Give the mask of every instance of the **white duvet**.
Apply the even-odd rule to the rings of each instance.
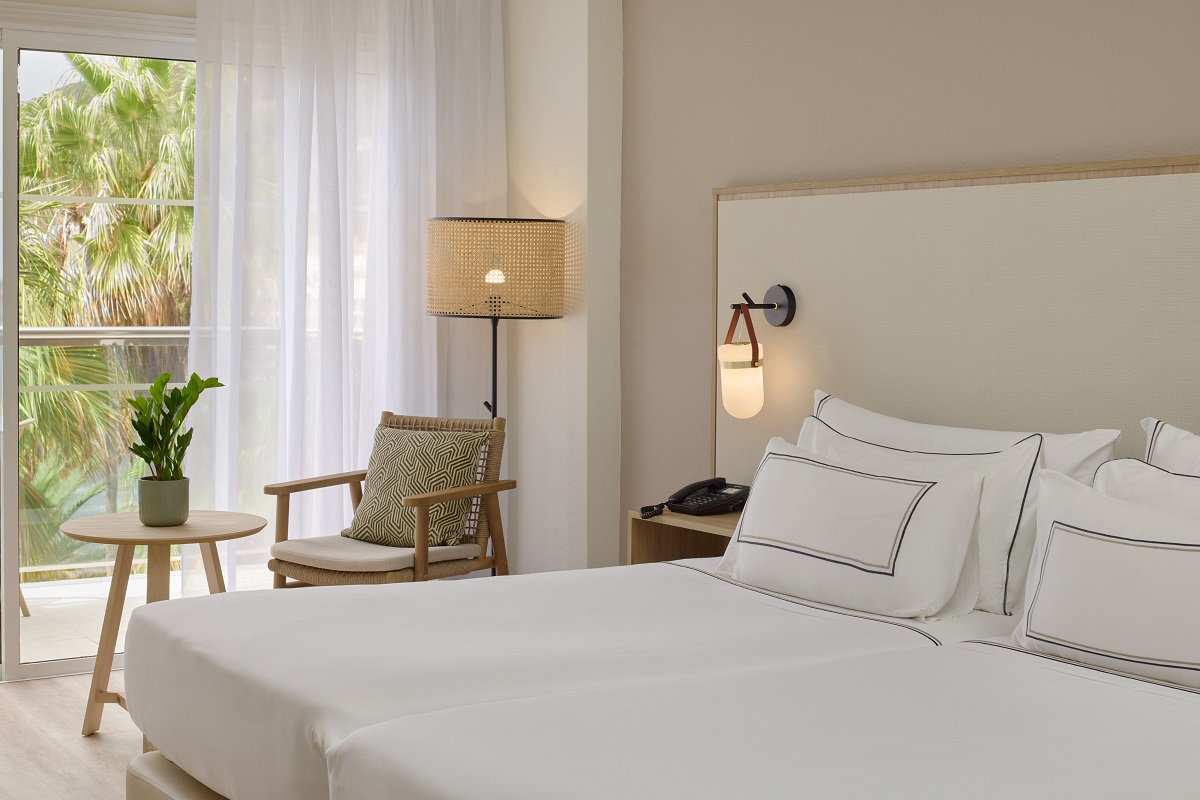
[[[872,655],[858,659],[664,684],[597,689],[450,710],[391,721],[356,732],[330,750],[332,800],[467,798],[635,798],[887,798],[894,800],[941,798],[1106,799],[1197,797],[1195,750],[1200,738],[1200,695],[993,645],[967,644]]]
[[[802,664],[903,648],[930,647],[938,640],[1003,633],[1013,620],[983,613],[937,623],[891,622],[812,607],[737,586],[692,568],[667,563],[630,567],[422,584],[274,590],[173,600],[135,610],[126,639],[125,684],[132,719],[162,753],[198,780],[233,800],[319,800],[328,796],[326,750],[354,731],[389,719],[461,706],[594,687],[630,685],[686,676],[724,675],[775,664]],[[463,764],[479,754],[457,750]],[[691,564],[711,568],[715,559]]]

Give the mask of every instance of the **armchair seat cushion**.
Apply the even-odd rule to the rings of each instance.
[[[384,572],[414,568],[414,548],[396,547],[365,542],[339,535],[282,541],[273,545],[270,552],[272,558],[318,569],[349,572]],[[449,546],[431,546],[428,551],[429,563],[475,558],[482,553],[478,544],[468,543]]]

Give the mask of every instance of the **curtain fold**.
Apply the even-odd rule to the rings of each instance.
[[[189,358],[191,369],[226,383],[197,414],[188,468],[195,506],[273,514],[261,487],[266,483],[364,468],[380,411],[435,415],[439,406],[439,328],[424,312],[425,220],[438,215],[504,216],[507,188],[501,0],[208,0],[197,7],[196,245]],[[292,536],[337,534],[349,520],[349,503],[345,491],[321,489],[292,499]],[[268,583],[263,564],[272,538],[269,529],[255,538],[228,545],[225,562],[234,586],[239,562],[257,585]],[[486,347],[470,341],[457,347],[482,353]]]

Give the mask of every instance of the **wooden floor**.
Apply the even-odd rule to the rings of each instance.
[[[124,774],[127,763],[142,750],[142,736],[124,710],[115,704],[106,706],[100,731],[89,738],[81,735],[84,706],[90,675],[75,676],[0,684],[0,800],[122,800],[124,796]],[[114,671],[113,689],[120,689],[122,675]]]

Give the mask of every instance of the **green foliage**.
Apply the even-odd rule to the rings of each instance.
[[[72,327],[187,324],[190,306],[192,209],[185,205],[158,206],[64,201],[49,196],[91,196],[147,200],[191,200],[194,188],[195,67],[188,62],[66,54],[72,70],[59,88],[22,103],[19,112],[19,183],[26,200],[20,202],[18,241],[20,324],[26,327]],[[19,397],[22,418],[33,417],[39,422],[27,435],[70,469],[86,469],[94,476],[118,470],[134,434],[123,411],[126,392],[24,391]],[[137,383],[140,376],[172,368],[167,364],[143,365],[135,362],[153,357],[149,348],[21,347],[18,383],[23,387]]]
[[[204,390],[223,386],[217,378],[202,379],[194,372],[186,385],[165,390],[172,373],[163,373],[151,386],[149,396],[135,397],[127,400],[136,412],[131,423],[140,441],[130,446],[130,451],[147,463],[151,471],[150,478],[156,480],[179,480],[183,478],[182,464],[194,430],[181,431],[185,418]]]
[[[62,87],[21,104],[19,115],[19,184],[22,195],[88,196],[174,202],[191,200],[194,192],[195,65],[155,59],[113,58],[68,54],[74,72]],[[186,325],[189,311],[193,211],[189,205],[145,205],[45,200],[22,200],[19,238],[23,325],[93,326],[98,325]]]
[[[18,395],[19,419],[36,419],[36,424],[21,437],[35,445],[40,459],[60,463],[65,470],[77,470],[87,465],[93,472],[104,473],[113,454],[123,453],[133,435],[118,392],[81,391],[60,391],[23,392]],[[71,346],[67,347],[20,347],[19,352],[19,385],[57,387],[119,383],[125,382],[124,377],[115,367],[104,347]]]
[[[81,472],[72,469],[53,453],[50,457],[33,460],[28,465],[27,479],[20,485],[21,533],[20,551],[22,563],[30,565],[47,565],[68,562],[84,545],[60,533],[59,527],[69,519],[87,502],[98,495],[104,488],[103,481],[91,481]]]
[[[190,314],[193,210],[186,202],[194,197],[195,67],[189,62],[68,54],[71,69],[58,88],[21,103],[18,118],[19,220],[17,233],[20,325],[38,327],[150,326],[186,325]],[[60,563],[73,544],[58,532],[58,526],[109,487],[108,510],[129,508],[130,471],[137,463],[128,452],[135,435],[125,408],[129,391],[79,391],[65,387],[141,383],[144,376],[182,368],[179,347],[137,344],[124,346],[20,347],[18,383],[23,387],[50,387],[49,391],[22,391],[18,397],[20,417],[37,421],[21,438],[22,559],[28,564]],[[69,198],[82,196],[176,203],[167,205],[80,202]]]

